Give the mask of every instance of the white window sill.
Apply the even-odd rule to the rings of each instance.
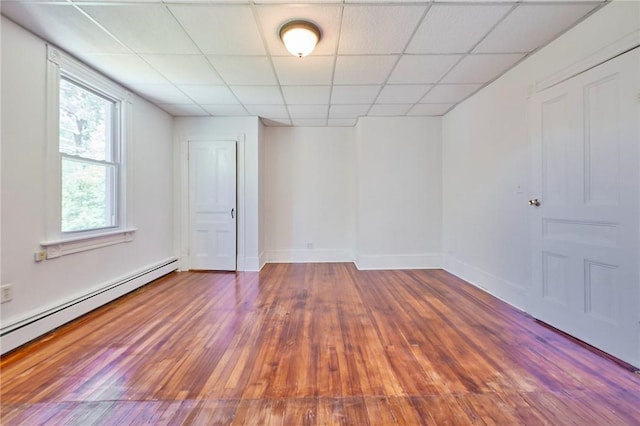
[[[128,228],[96,234],[57,240],[48,241],[44,241],[39,244],[46,250],[46,259],[51,259],[60,257],[71,254],[103,247],[132,241],[136,228]]]

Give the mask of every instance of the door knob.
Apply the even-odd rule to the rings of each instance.
[[[535,198],[528,201],[528,204],[532,206],[536,206],[536,207],[540,206],[540,202],[539,199]]]

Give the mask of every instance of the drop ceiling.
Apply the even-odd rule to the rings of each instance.
[[[267,126],[353,126],[360,116],[440,116],[604,4],[604,0],[537,1],[521,0],[483,1],[422,1],[328,0],[291,2],[274,0],[216,0],[58,1],[3,0],[1,8],[3,15],[75,56],[175,116],[260,116]],[[301,18],[313,21],[322,29],[322,39],[311,56],[299,59],[287,52],[278,37],[278,30],[285,22]]]

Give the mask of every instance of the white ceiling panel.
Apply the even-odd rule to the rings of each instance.
[[[281,86],[286,103],[291,105],[310,104],[328,104],[331,91],[331,86]]]
[[[83,5],[82,9],[134,52],[138,53],[161,54],[189,54],[198,53],[197,48],[168,11],[164,5],[158,4],[131,4],[127,5],[109,5],[101,6]]]
[[[597,5],[591,4],[545,4],[541,5],[527,4],[521,4],[512,12],[475,48],[473,52],[490,53],[506,53],[529,52],[553,39],[560,32],[573,24]]]
[[[329,118],[357,118],[366,115],[370,107],[369,105],[331,105],[329,113]]]
[[[326,105],[292,105],[288,107],[291,119],[312,118],[326,118],[328,109]]]
[[[381,86],[369,85],[358,86],[354,85],[348,86],[333,86],[331,101],[332,104],[369,104],[373,103],[381,88]]]
[[[425,18],[418,28],[407,49],[407,53],[466,53],[478,43],[489,31],[512,7],[511,5],[440,5],[436,4],[430,8]]]
[[[411,109],[409,111],[406,115],[413,116],[438,116],[443,114],[449,110],[454,104],[452,103],[436,103],[434,104],[417,104]]]
[[[409,84],[436,83],[442,78],[444,74],[452,68],[454,64],[460,60],[461,55],[403,55],[389,78],[389,83],[394,84]]]
[[[407,111],[414,105],[412,104],[376,104],[372,106],[367,115],[370,116],[402,116],[406,115]]]
[[[169,9],[204,54],[219,55],[265,55],[264,46],[252,12],[250,6],[182,5],[169,6]]]
[[[105,54],[103,55],[86,55],[85,59],[87,63],[96,69],[106,74],[111,74],[112,78],[125,85],[137,83],[160,84],[167,84],[168,80],[150,66],[150,65],[137,55],[133,54]]]
[[[442,79],[442,83],[485,83],[490,81],[503,72],[511,67],[517,62],[524,57],[524,54],[486,54],[482,55],[468,55],[459,63]]]
[[[409,5],[401,6],[345,6],[343,16],[339,49],[339,54],[387,54],[402,53],[411,35],[416,27],[426,8],[425,6]]]
[[[329,118],[328,121],[327,125],[329,126],[350,127],[355,126],[357,122],[357,118]]]
[[[231,104],[238,104],[238,101],[231,91],[226,86],[216,85],[179,85],[178,87],[195,102],[199,104],[210,104],[214,105]]]
[[[205,105],[200,106],[209,113],[215,116],[245,116],[249,115],[245,108],[241,105]]]
[[[336,61],[336,66],[334,78],[334,84],[383,84],[387,79],[399,56],[395,55],[373,56],[369,55],[365,56],[351,56],[339,55]]]
[[[207,84],[212,85],[225,84],[204,56],[200,55],[143,55],[141,56],[159,72],[172,82],[176,84]]]
[[[292,119],[292,121],[293,126],[308,127],[313,127],[326,126],[327,124],[327,119],[300,118],[296,118]]]
[[[209,56],[209,59],[226,83],[230,85],[275,85],[277,82],[270,63],[267,56]]]
[[[245,105],[256,105],[285,104],[281,94],[279,86],[230,86],[231,89],[241,103]]]
[[[192,104],[174,105],[176,104],[160,104],[159,106],[164,110],[170,114],[174,116],[207,116],[211,114],[200,107],[200,106]]]
[[[35,33],[176,116],[260,116],[267,126],[316,125],[353,126],[359,116],[440,116],[525,58],[528,54],[569,28],[591,11],[608,3],[601,0],[299,0],[1,0],[3,14]],[[323,37],[312,54],[302,59],[290,56],[277,35],[281,25],[294,19],[307,19],[319,25]]]
[[[376,100],[376,104],[413,104],[419,101],[432,86],[433,85],[386,85],[382,90]]]
[[[31,4],[5,1],[1,3],[2,14],[28,28],[34,33],[72,53],[78,54],[93,53],[130,53],[129,50],[74,7],[69,5],[57,5]]]
[[[297,4],[276,7],[272,6],[265,6],[257,7],[257,14],[265,39],[270,54],[276,56],[282,55],[286,56],[291,55],[284,46],[279,36],[279,31],[283,24],[293,20],[305,19],[315,23],[321,31],[321,40],[317,45],[312,55],[331,55],[335,54],[340,32],[340,23],[341,7],[324,5],[322,6],[313,6]]]
[[[274,57],[273,62],[277,75],[279,81],[281,85],[326,85],[331,84],[333,69],[334,58],[330,56],[309,56],[301,59],[290,55],[281,57]]]
[[[289,115],[285,106],[283,105],[250,105],[246,107],[250,115],[260,116],[261,117],[271,119],[289,118]]]
[[[457,85],[449,84],[440,84],[432,88],[420,102],[423,103],[456,103],[461,101],[481,87],[481,84],[461,84]]]
[[[169,84],[141,84],[137,83],[130,85],[130,88],[142,96],[154,103],[161,104],[191,104],[194,102],[180,90],[173,85]]]

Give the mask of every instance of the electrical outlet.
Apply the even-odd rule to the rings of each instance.
[[[307,249],[313,249],[313,242],[308,242],[307,245]]]
[[[12,284],[6,284],[1,286],[0,287],[0,303],[5,303],[11,301],[13,297]]]
[[[40,262],[46,260],[46,252],[45,250],[41,250],[34,253],[34,258],[35,262]]]

